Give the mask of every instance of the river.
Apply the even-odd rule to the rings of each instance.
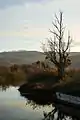
[[[17,91],[18,87],[10,87],[5,90],[0,89],[0,120],[41,120],[43,117],[43,111],[49,111],[53,108],[50,106],[43,106],[45,107],[41,106],[38,106],[38,107],[34,109],[34,108],[28,101],[28,100],[23,97],[21,97],[21,96],[18,90]]]
[[[75,118],[74,113],[78,115],[79,117],[80,113],[80,109],[76,110],[76,109],[71,107],[65,106],[61,104],[57,105],[51,102],[52,101],[54,100],[50,97],[47,99],[46,95],[44,93],[43,97],[39,95],[38,96],[25,94],[24,93],[20,93],[18,89],[19,87],[8,86],[8,87],[4,85],[0,87],[0,120],[65,120],[63,119],[68,120],[80,120],[79,118]],[[72,115],[73,112],[73,117]],[[67,115],[66,113],[67,111]]]

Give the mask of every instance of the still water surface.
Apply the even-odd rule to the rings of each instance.
[[[76,109],[72,107],[63,105],[64,104],[56,104],[56,103],[54,104],[51,95],[47,96],[47,94],[40,95],[39,93],[37,94],[31,94],[23,93],[19,92],[18,87],[10,87],[5,85],[5,86],[0,87],[0,120],[80,120],[80,109]],[[47,104],[48,103],[50,104]],[[76,117],[77,116],[79,117]]]
[[[18,87],[10,87],[5,90],[0,89],[0,120],[42,120],[43,116],[43,111],[47,111],[47,112],[52,110],[52,107],[50,106],[44,106],[44,107],[42,106],[38,107],[35,109],[33,109],[33,106],[29,104],[26,105],[26,104],[28,100],[23,97],[21,97],[19,91],[18,92]]]

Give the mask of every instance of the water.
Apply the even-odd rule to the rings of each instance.
[[[48,100],[47,102],[46,99],[44,99],[43,98],[42,96],[30,95],[23,93],[23,94],[18,91],[18,88],[20,87],[14,87],[10,86],[6,87],[4,86],[0,88],[0,120],[43,120],[41,119],[48,120],[56,120],[56,119],[52,119],[54,118],[58,118],[57,119],[58,120],[63,120],[64,117],[65,119],[66,120],[80,120],[80,119],[79,119],[72,117],[72,115],[71,111],[75,112],[77,115],[77,113],[80,114],[80,110],[77,111],[75,108],[68,108],[67,106],[57,105],[53,103],[50,100],[51,99],[47,99]],[[60,106],[60,108],[63,107],[64,111],[59,111],[61,110],[57,108]],[[65,111],[69,111],[70,118],[65,112],[64,112]],[[49,104],[48,105],[49,100],[51,103]],[[44,94],[44,98],[47,98],[46,97]]]
[[[42,107],[38,107],[34,109],[33,110],[33,106],[31,104],[27,104],[26,106],[27,101],[28,100],[23,97],[21,97],[19,92],[18,89],[17,91],[18,87],[10,87],[8,88],[4,91],[0,90],[0,120],[41,120],[43,117],[43,111],[50,111],[51,109],[51,107],[47,106],[44,107],[40,106]]]

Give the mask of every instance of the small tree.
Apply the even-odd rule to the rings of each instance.
[[[69,57],[70,53],[70,45],[72,41],[71,37],[68,32],[67,40],[65,42],[64,36],[64,32],[65,28],[63,24],[63,13],[61,12],[60,11],[59,18],[56,14],[55,16],[55,20],[56,21],[52,22],[53,26],[53,30],[50,30],[50,34],[51,32],[52,34],[54,36],[49,38],[47,44],[48,42],[48,46],[46,47],[44,43],[43,48],[43,50],[46,56],[46,59],[49,59],[53,64],[54,62],[54,64],[57,68],[58,69],[58,73],[59,79],[62,79],[65,75],[65,68],[71,64],[70,55]]]

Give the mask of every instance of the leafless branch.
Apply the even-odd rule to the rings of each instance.
[[[50,30],[49,28],[50,33],[52,33],[54,37],[54,38],[53,40],[51,36],[48,40],[47,38],[48,42],[48,45],[45,53],[47,57],[48,57],[50,61],[54,63],[57,67],[59,71],[58,72],[60,77],[62,77],[64,74],[64,70],[66,66],[68,63],[70,51],[70,46],[72,42],[71,36],[68,34],[67,42],[66,40],[65,42],[64,36],[65,26],[64,28],[63,21],[63,14],[64,13],[60,12],[60,17],[58,18],[56,14],[55,16],[55,20],[56,21],[52,22],[53,28],[54,26],[53,30]]]

